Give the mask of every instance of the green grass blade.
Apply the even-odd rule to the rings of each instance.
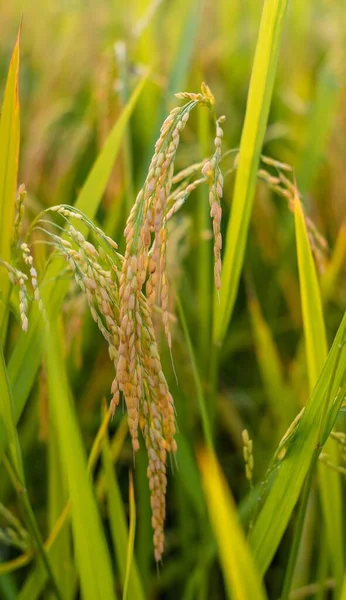
[[[295,220],[297,251],[299,272],[301,298],[307,361],[309,382],[310,391],[312,390],[321,371],[327,355],[327,344],[319,286],[312,255],[308,239],[302,207],[298,198],[296,198],[295,205]]]
[[[107,501],[113,545],[115,551],[117,564],[119,569],[122,582],[124,583],[125,579],[127,563],[126,558],[125,549],[129,547],[129,536],[123,502],[117,479],[115,474],[108,437],[105,437],[102,452],[102,460],[107,492]],[[129,598],[135,598],[139,600],[144,600],[145,596],[135,560],[133,558],[128,587]]]
[[[169,99],[177,92],[184,88],[198,32],[202,8],[202,3],[198,0],[193,0],[190,4],[188,11],[184,20],[177,48],[178,48],[171,70],[170,77],[167,88],[167,96]],[[164,113],[162,113],[162,116],[164,120]]]
[[[0,449],[0,463],[4,454],[4,445],[7,444],[9,445],[10,454],[18,472],[22,472],[22,468],[17,433],[15,425],[13,400],[2,348],[0,345],[0,440],[5,441]]]
[[[195,458],[189,442],[186,435],[183,435],[181,431],[179,431],[176,436],[178,449],[177,456],[179,471],[179,484],[183,489],[186,497],[189,501],[201,521],[205,521],[206,509],[204,501],[200,474],[197,467]]]
[[[138,504],[141,508],[141,516],[137,524],[136,543],[136,557],[139,570],[144,585],[146,588],[150,575],[150,568],[153,556],[152,545],[152,538],[153,540],[151,521],[150,492],[148,487],[147,470],[147,456],[145,448],[141,447],[139,451],[136,455],[136,496]]]
[[[41,359],[42,346],[41,315],[36,304],[32,308],[29,318],[29,329],[27,334],[21,334],[17,341],[15,348],[9,362],[8,370],[15,401],[15,418],[18,422],[35,379]],[[89,218],[93,218],[100,203],[113,165],[120,148],[126,126],[145,83],[145,78],[140,81],[129,102],[110,133],[104,146],[81,191],[76,203],[76,207],[83,211]],[[48,268],[41,285],[42,296],[45,305],[51,316],[56,316],[59,312],[68,287],[68,282],[55,280],[61,269],[62,261],[55,261]],[[0,437],[0,449],[3,445],[3,441]],[[26,360],[28,356],[32,357],[30,361]]]
[[[104,192],[117,156],[120,149],[123,137],[126,132],[127,125],[138,99],[142,91],[147,79],[147,74],[141,78],[132,95],[107,138],[100,153],[97,158],[80,192],[75,205],[78,209],[85,213],[89,218],[93,218],[98,208]]]
[[[323,157],[328,141],[328,137],[331,133],[336,106],[340,90],[339,78],[335,68],[335,60],[327,60],[319,70],[317,82],[316,96],[309,117],[309,121],[306,141],[299,159],[299,166],[297,174],[297,179],[299,182],[299,188],[302,193],[309,191],[319,170],[319,164]]]
[[[49,531],[52,531],[68,500],[67,489],[67,484],[61,459],[59,447],[59,439],[57,434],[54,420],[50,414],[49,425],[48,450],[48,509]],[[64,599],[69,600],[73,598],[74,583],[76,578],[74,563],[72,553],[70,527],[63,527],[55,543],[51,548],[49,554],[55,576],[59,582],[60,588]]]
[[[0,126],[0,243],[0,259],[9,262],[11,254],[11,241],[14,216],[15,198],[17,182],[20,130],[19,102],[18,91],[20,32],[18,33],[9,68],[1,111]],[[0,341],[4,342],[6,330],[8,311],[7,301],[10,293],[10,284],[7,272],[1,267],[0,272]]]
[[[326,303],[332,296],[336,286],[337,282],[346,260],[346,221],[341,225],[331,257],[321,278],[321,286],[323,301]]]
[[[162,123],[165,118],[167,109],[167,99],[170,104],[173,95],[183,89],[187,76],[198,31],[198,25],[200,20],[201,6],[200,0],[193,0],[190,4],[186,3],[187,9],[181,32],[177,46],[177,51],[171,66],[167,83],[166,88],[167,93],[157,109],[157,117],[151,132],[151,140],[148,146],[149,150],[145,166],[145,169],[151,160],[152,147],[154,146]]]
[[[18,596],[18,600],[36,600],[41,597],[43,589],[46,583],[46,574],[39,562],[27,578]],[[52,559],[53,568],[55,565],[55,549],[59,542],[61,534],[65,534],[71,507],[70,503],[66,504],[47,540],[45,544],[45,548]],[[101,451],[103,441],[106,435],[110,416],[108,412],[100,426],[92,446],[88,460],[88,470],[90,475],[92,475]],[[125,417],[119,426],[115,435],[112,441],[111,453],[113,464],[117,463],[127,432],[127,422]],[[97,500],[102,501],[104,494],[104,480],[103,471],[100,471],[96,487]],[[73,564],[73,573],[74,579],[71,586],[78,584],[74,573],[75,567]]]
[[[320,290],[309,242],[302,207],[298,197],[295,201],[295,224],[299,274],[306,352],[310,390],[312,390],[321,371],[327,355],[327,345]],[[341,586],[344,568],[342,505],[340,475],[320,463],[318,469],[318,474],[324,519],[326,524],[327,540],[334,573],[338,585]],[[327,440],[325,452],[330,455],[333,462],[338,463],[338,452],[335,441]],[[328,409],[328,405],[325,405],[325,413]]]
[[[110,445],[110,450],[113,468],[119,459],[124,444],[128,435],[128,428],[127,419],[125,415],[124,415],[118,426],[115,434]],[[106,480],[104,470],[102,470],[98,475],[95,485],[98,499],[102,501],[106,494]],[[102,442],[107,444],[107,441]]]
[[[290,393],[288,387],[285,383],[283,375],[283,370],[278,350],[269,327],[262,314],[261,308],[256,297],[252,295],[248,302],[253,329],[256,355],[262,379],[271,410],[277,426],[277,433],[276,442],[278,442],[291,421],[294,415],[295,406],[292,406]]]
[[[288,600],[291,589],[296,567],[298,564],[299,556],[299,552],[302,546],[301,542],[304,530],[304,525],[311,488],[312,480],[314,472],[315,463],[311,465],[308,473],[300,500],[294,527],[293,539],[285,572],[284,581],[280,598],[280,600]]]
[[[62,461],[65,467],[72,507],[72,528],[77,568],[79,572],[82,592],[84,600],[112,599],[116,597],[114,588],[111,563],[101,522],[87,470],[87,464],[80,431],[70,401],[69,389],[65,367],[62,355],[61,341],[56,327],[52,323],[46,338],[48,384],[50,400],[55,421]]]
[[[336,581],[336,589],[339,591],[344,573],[344,555],[343,532],[343,511],[342,490],[341,477],[338,473],[322,463],[318,463],[318,478],[322,507],[323,516],[325,524],[328,550],[328,561],[331,565],[333,574]],[[330,439],[326,442],[324,450],[333,464],[337,464],[339,459],[338,449],[334,440]]]
[[[324,433],[329,434],[334,423],[326,418],[325,407],[330,405],[331,399],[335,399],[333,407],[336,416],[338,410],[342,403],[344,390],[337,394],[340,386],[345,385],[346,365],[346,312],[336,335],[334,342],[324,366],[299,422],[293,429],[285,440],[280,444],[268,473],[263,492],[264,503],[255,523],[250,539],[251,545],[260,573],[264,573],[268,567],[276,551],[287,525],[299,496],[307,473],[317,448],[320,452],[323,444],[320,433],[322,420],[328,423],[328,430]]]
[[[343,584],[341,593],[340,600],[346,600],[346,575],[345,575],[343,580]]]
[[[236,600],[243,600],[248,597],[254,600],[263,600],[266,596],[243,534],[239,526],[234,502],[217,460],[213,453],[206,451],[200,455],[200,465],[205,493],[206,502],[208,507],[211,522],[218,547],[223,574],[229,598]]]
[[[133,561],[134,543],[135,537],[136,515],[136,511],[132,473],[130,471],[129,490],[129,497],[130,519],[130,523],[128,540],[126,562],[125,580],[124,584],[123,595],[123,600],[127,600],[128,597],[132,599],[132,596],[128,596],[129,590],[130,577],[131,569]]]
[[[14,582],[10,575],[3,576],[0,576],[0,595],[3,600],[17,600],[17,590]]]
[[[13,402],[9,380],[1,346],[0,348],[0,427],[2,427],[9,445],[11,461],[5,460],[7,466],[7,470],[10,470],[12,479],[18,496],[26,526],[37,549],[38,553],[41,557],[47,572],[51,579],[57,598],[61,598],[58,586],[54,577],[49,560],[44,548],[39,529],[27,492],[21,454],[17,432],[14,419]]]
[[[187,324],[183,308],[179,297],[176,293],[176,298],[177,306],[182,327],[190,359],[194,379],[196,387],[197,397],[201,418],[204,436],[206,445],[210,452],[214,450],[213,441],[210,423],[202,384],[199,373],[196,359],[187,325]]]
[[[265,132],[273,89],[277,60],[287,0],[265,0],[251,78],[244,125],[241,138],[240,149],[231,214],[227,227],[226,244],[223,267],[220,300],[220,306],[216,297],[214,309],[214,341],[218,343],[222,342],[225,336],[234,305],[244,258],[247,237],[255,190],[258,163]]]

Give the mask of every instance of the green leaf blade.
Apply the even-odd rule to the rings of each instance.
[[[298,424],[284,446],[280,446],[274,463],[269,472],[265,486],[267,493],[263,506],[257,518],[250,538],[250,542],[257,565],[261,574],[266,571],[278,547],[299,496],[303,484],[315,452],[322,449],[318,446],[320,439],[320,426],[325,410],[325,406],[331,398],[335,399],[335,413],[343,400],[342,390],[337,396],[338,389],[345,384],[346,364],[346,314],[345,314],[325,364]],[[334,422],[326,420],[329,434]]]
[[[80,576],[82,593],[85,600],[101,600],[105,598],[116,599],[113,581],[111,564],[99,514],[87,470],[87,464],[79,428],[70,403],[68,382],[62,355],[61,342],[56,327],[51,324],[49,333],[46,338],[48,384],[49,394],[56,426],[62,460],[66,473],[72,506],[72,528],[77,566]]]
[[[18,166],[20,131],[20,116],[18,91],[20,34],[19,31],[10,63],[1,111],[0,126],[0,243],[0,259],[9,262],[11,254],[11,241],[14,216]],[[1,292],[0,305],[0,339],[4,340],[8,314],[7,301],[10,291],[10,284],[7,272],[0,268],[0,288]]]
[[[278,54],[283,25],[284,16],[288,2],[284,0],[266,0],[264,5],[251,78],[245,118],[240,145],[240,149],[231,214],[227,227],[226,244],[223,266],[220,299],[220,306],[216,298],[214,309],[214,342],[221,344],[225,336],[232,314],[242,268],[254,196],[258,164],[270,107]]]
[[[327,355],[327,344],[320,289],[309,241],[305,219],[298,195],[295,199],[295,226],[301,299],[309,383],[310,390],[312,390],[320,374]],[[342,508],[342,495],[340,475],[324,465],[318,464],[318,476],[324,520],[326,525],[327,539],[334,573],[337,580],[337,586],[341,586],[344,569],[344,554],[342,534],[343,529]],[[333,462],[338,463],[338,453],[335,442],[328,440],[326,444],[325,451],[330,457]],[[324,421],[324,417],[328,410],[328,399],[320,422]]]
[[[322,306],[318,280],[309,243],[302,207],[298,198],[296,198],[295,205],[295,220],[297,251],[303,319],[310,390],[312,390],[321,371],[327,355],[327,345]]]
[[[129,543],[129,534],[127,526],[123,503],[117,479],[115,474],[108,437],[106,436],[103,443],[102,456],[103,470],[105,477],[107,492],[108,507],[113,546],[116,554],[116,558],[122,581],[125,582],[126,568],[126,549]],[[140,579],[136,562],[133,558],[132,563],[128,587],[129,598],[135,598],[139,600],[144,600],[145,596],[142,583]]]

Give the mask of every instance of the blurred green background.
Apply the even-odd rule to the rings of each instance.
[[[81,1],[36,0],[1,2],[0,11],[0,88],[3,93],[9,61],[21,19],[22,23],[20,81],[21,131],[19,183],[24,182],[28,191],[25,223],[44,208],[61,203],[72,205],[109,132],[142,74],[149,68],[148,77],[129,124],[96,219],[123,250],[123,227],[131,205],[143,182],[162,120],[175,103],[174,92],[197,91],[204,80],[216,96],[217,113],[226,115],[223,151],[238,149],[262,7],[259,0],[209,1],[173,0]],[[196,192],[171,225],[168,262],[171,280],[170,309],[176,314],[173,286],[182,302],[213,429],[217,454],[245,522],[248,485],[244,472],[241,431],[246,427],[254,441],[254,484],[261,481],[277,443],[308,397],[308,384],[302,342],[302,323],[293,220],[288,204],[259,179],[236,306],[215,374],[210,344],[213,290],[211,229],[207,189]],[[343,0],[292,0],[288,7],[263,153],[292,166],[306,212],[326,242],[313,241],[322,288],[328,339],[331,343],[345,308],[346,186],[345,162],[346,156],[346,12]],[[178,434],[177,466],[169,474],[165,556],[158,573],[154,563],[145,452],[139,451],[134,472],[137,518],[135,555],[146,599],[223,599],[226,594],[209,523],[196,459],[203,437],[191,358],[178,317],[173,324],[173,356],[178,379],[177,385],[159,319],[157,329],[164,370],[176,403]],[[109,397],[113,371],[106,346],[79,297],[71,292],[64,305],[66,363],[84,443],[89,452],[101,420],[101,400]],[[48,534],[59,509],[54,504],[57,462],[49,417],[46,371],[43,366],[18,428],[29,493],[44,539]],[[178,157],[178,166],[182,168],[213,152],[213,130],[207,114],[200,110],[190,119]],[[305,536],[305,547],[296,576],[296,588],[315,579],[318,555],[312,543],[320,537],[317,499],[309,507],[309,528]],[[270,599],[279,597],[292,533],[289,527],[266,578]],[[126,513],[128,501],[128,471],[134,464],[129,436],[125,438],[117,455],[116,472]],[[19,598],[31,572],[31,565],[0,578],[0,598]],[[223,205],[225,231],[232,199],[234,151],[224,157],[225,187]],[[0,501],[16,513],[16,497],[1,464]],[[104,492],[100,494],[101,512],[113,557],[109,515]],[[17,551],[0,543],[0,560],[7,561],[17,556]],[[123,416],[121,406],[110,426],[110,437],[117,435]],[[13,322],[7,352],[15,342],[16,328]],[[96,464],[96,475],[102,476],[102,465]],[[48,591],[29,597],[50,597]]]

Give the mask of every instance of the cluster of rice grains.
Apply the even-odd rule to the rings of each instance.
[[[127,407],[133,448],[135,452],[139,449],[138,428],[142,431],[149,457],[148,476],[151,493],[152,523],[154,531],[155,560],[159,561],[163,553],[165,509],[167,452],[176,452],[174,406],[162,368],[153,330],[150,307],[155,303],[161,307],[163,324],[169,348],[171,349],[171,334],[169,328],[168,299],[168,284],[166,266],[167,220],[180,207],[187,196],[199,183],[207,179],[210,184],[211,215],[214,221],[215,243],[215,281],[219,289],[221,264],[220,256],[221,244],[220,224],[221,216],[222,177],[219,167],[222,132],[219,119],[216,124],[215,153],[211,160],[203,164],[202,174],[206,177],[190,182],[189,177],[194,173],[194,168],[185,170],[183,183],[176,192],[172,192],[173,183],[181,181],[179,177],[174,181],[174,164],[181,133],[189,119],[190,111],[199,104],[214,110],[214,99],[209,89],[203,84],[201,94],[177,94],[177,97],[189,100],[184,106],[173,109],[162,125],[144,185],[138,195],[125,227],[126,248],[120,281],[119,299],[120,305],[119,354],[116,372],[120,390],[124,395]],[[143,294],[144,285],[146,300]]]
[[[259,169],[257,174],[259,179],[263,181],[273,191],[279,196],[283,197],[287,202],[289,210],[294,213],[296,200],[301,200],[301,195],[297,187],[293,170],[291,166],[287,164],[261,154],[261,160],[265,167]],[[304,213],[304,217],[310,244],[320,273],[324,272],[326,260],[329,252],[328,244],[325,238],[321,234],[312,220]],[[274,171],[274,174],[267,171],[268,167]]]
[[[86,294],[91,313],[108,343],[110,355],[115,367],[110,410],[114,413],[122,394],[127,408],[128,422],[134,453],[140,448],[139,431],[143,434],[149,461],[147,472],[150,486],[155,561],[161,561],[164,545],[164,525],[166,510],[166,476],[167,454],[176,452],[174,403],[163,372],[152,320],[152,308],[155,303],[161,308],[163,324],[169,348],[171,350],[171,334],[169,328],[168,285],[166,265],[167,221],[181,206],[190,193],[201,183],[209,183],[211,213],[215,238],[215,282],[219,290],[221,265],[220,202],[223,181],[219,166],[221,156],[222,118],[216,120],[215,153],[209,160],[193,165],[174,176],[174,164],[181,133],[187,123],[191,110],[198,105],[207,106],[214,116],[214,99],[208,87],[203,84],[201,94],[177,94],[187,101],[182,107],[173,109],[163,124],[146,179],[128,218],[125,230],[126,249],[124,258],[117,252],[112,241],[80,213],[70,207],[62,206],[48,210],[58,212],[67,222],[64,237],[49,234],[70,267],[81,290]],[[91,234],[90,242],[70,224],[72,218],[82,220]]]
[[[20,242],[20,237],[26,194],[25,186],[22,184],[19,188],[15,204],[15,216],[12,235],[11,254],[11,264],[6,261],[0,260],[0,266],[6,269],[11,283],[13,286],[18,288],[19,302],[19,314],[22,329],[25,333],[28,328],[28,310],[29,302],[32,298],[28,290],[27,284],[30,279],[33,294],[33,298],[38,304],[43,316],[45,317],[45,313],[40,295],[37,278],[37,273],[33,263],[33,258],[28,244]],[[30,272],[30,278],[18,267],[24,264]]]

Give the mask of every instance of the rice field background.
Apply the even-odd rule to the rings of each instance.
[[[14,1],[0,4],[0,344],[0,600],[69,599],[187,600],[346,599],[345,557],[346,391],[346,118],[346,11],[342,0],[191,1],[118,1]]]

